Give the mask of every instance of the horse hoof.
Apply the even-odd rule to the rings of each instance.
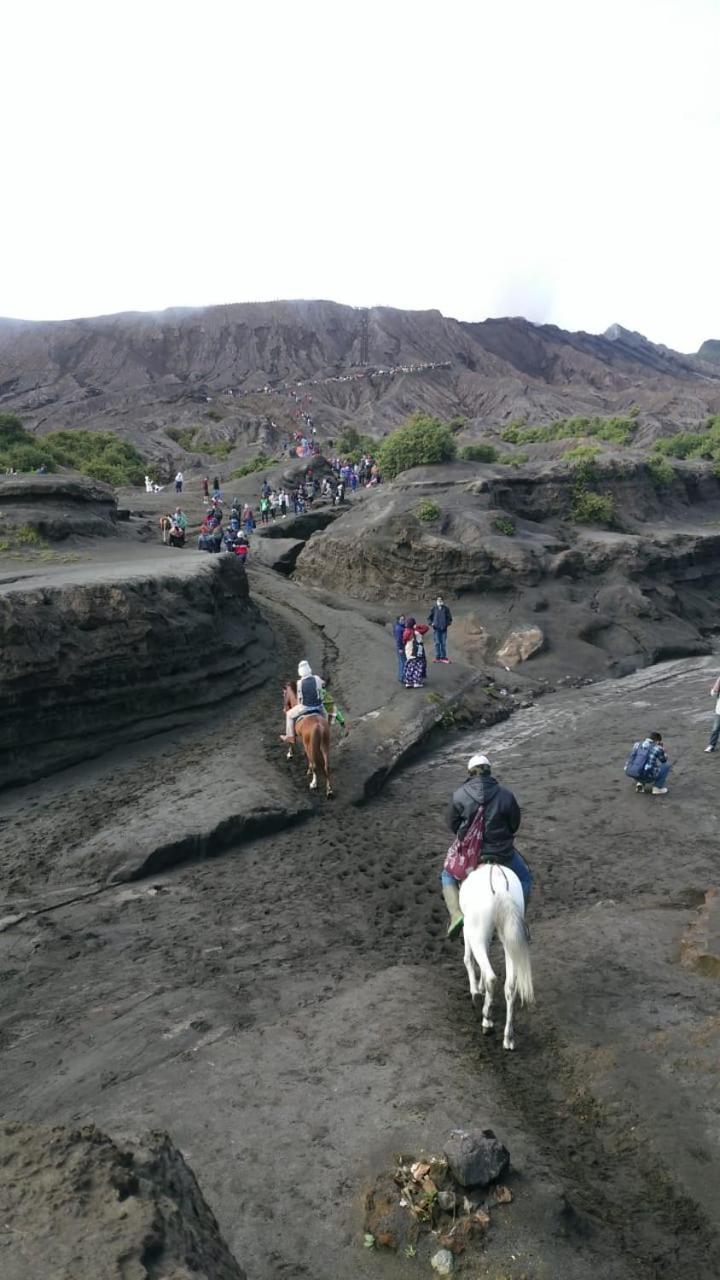
[[[489,1023],[483,1022],[482,1031],[484,1035],[489,1035],[493,1033],[494,1029],[494,1023]]]
[[[503,1048],[507,1051],[514,1051],[515,1047],[514,1041],[504,1041]]]

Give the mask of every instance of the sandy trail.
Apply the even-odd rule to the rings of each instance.
[[[717,757],[703,755],[713,662],[672,663],[617,682],[554,695],[492,730],[453,742],[400,773],[375,802],[360,810],[318,804],[317,816],[296,830],[253,842],[211,862],[192,865],[37,916],[0,935],[2,990],[0,1104],[6,1115],[44,1121],[96,1122],[112,1131],[167,1126],[189,1159],[229,1241],[252,1280],[414,1275],[413,1262],[369,1256],[359,1247],[362,1187],[394,1150],[435,1146],[456,1123],[491,1124],[508,1143],[517,1169],[515,1201],[497,1222],[487,1246],[490,1277],[710,1280],[720,1269],[716,1235],[720,1217],[709,1172],[718,1158],[717,982],[679,964],[681,943],[707,890],[717,884]],[[504,1055],[497,1040],[482,1040],[468,999],[459,950],[446,943],[437,876],[447,838],[441,815],[472,744],[489,752],[499,776],[517,791],[525,812],[521,843],[539,882],[531,914],[539,1005],[519,1018],[517,1055]],[[632,739],[655,726],[665,731],[676,765],[668,798],[636,797],[621,771]]]

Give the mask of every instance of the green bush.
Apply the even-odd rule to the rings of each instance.
[[[169,439],[178,444],[187,452],[197,452],[195,444],[198,428],[189,427],[185,428],[168,427],[165,432]]]
[[[614,518],[614,500],[612,495],[602,495],[587,489],[582,485],[577,485],[573,492],[571,511],[571,518],[574,522],[584,524],[599,524],[612,525]]]
[[[513,454],[507,454],[499,455],[497,459],[498,464],[507,466],[518,467],[528,461],[529,455],[525,452],[519,451]]]
[[[129,442],[121,439],[113,432],[97,432],[69,429],[50,433],[42,439],[42,446],[56,464],[70,468],[90,477],[115,485],[141,485],[148,466],[139,450]]]
[[[484,463],[492,463],[497,461],[497,451],[494,446],[487,444],[477,444],[463,447],[460,455],[463,460]]]
[[[563,461],[569,462],[572,466],[578,482],[586,485],[598,479],[599,472],[596,464],[596,460],[601,451],[600,447],[595,445],[580,445],[566,451],[563,455]]]
[[[205,412],[205,417],[209,419],[214,422],[218,422],[224,420],[224,414],[216,409],[212,409]]]
[[[515,534],[516,528],[514,521],[508,516],[499,516],[492,519],[491,524],[493,529],[497,532],[507,536],[511,536]]]
[[[238,479],[265,469],[273,463],[273,459],[263,454],[259,454],[245,464],[233,470],[230,475],[230,479]]]
[[[45,449],[38,443],[37,439],[24,428],[19,417],[12,414],[0,414],[0,469],[4,471],[10,468],[20,472],[36,471],[44,463],[49,471],[55,471],[55,464]]]
[[[636,419],[629,417],[577,417],[559,420],[548,425],[526,426],[513,422],[501,432],[501,438],[508,442],[517,444],[544,443],[570,438],[595,437],[612,443],[625,444],[632,438],[637,426]]]
[[[364,455],[369,455],[373,456],[377,447],[377,441],[372,437],[361,433],[353,426],[347,426],[343,430],[337,444],[338,455],[352,464],[359,463]]]
[[[378,463],[383,476],[391,479],[403,471],[420,466],[449,462],[455,459],[457,451],[455,440],[448,424],[422,413],[414,413],[405,424],[391,433],[383,442],[378,452]]]
[[[198,451],[221,460],[226,460],[234,447],[233,442],[229,441],[222,441],[202,446]]]
[[[434,501],[425,499],[419,504],[416,510],[416,514],[421,521],[430,522],[437,520],[441,513],[440,508]]]
[[[672,467],[665,457],[659,456],[651,456],[647,461],[647,469],[652,483],[658,488],[666,488],[673,484],[674,476],[674,471]]]

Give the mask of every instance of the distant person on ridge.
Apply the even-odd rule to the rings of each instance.
[[[435,603],[430,612],[428,620],[433,629],[435,648],[435,656],[434,661],[446,664],[450,662],[447,656],[447,631],[453,620],[450,609],[444,602],[442,596],[438,595]]]
[[[175,490],[177,494],[182,493],[183,485],[183,479],[184,481],[183,473],[179,470],[175,478]]]
[[[720,677],[718,677],[711,690],[711,696],[716,698],[714,723],[711,732],[708,746],[704,749],[706,753],[711,753],[715,751],[720,737]]]

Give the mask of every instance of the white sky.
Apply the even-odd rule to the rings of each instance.
[[[3,13],[0,88],[3,181],[0,199],[0,316],[55,318],[180,305],[300,297],[414,308],[436,307],[463,320],[510,313],[597,332],[615,320],[679,349],[692,350],[706,337],[720,337],[719,170],[720,0],[363,0],[123,0],[9,0]]]

